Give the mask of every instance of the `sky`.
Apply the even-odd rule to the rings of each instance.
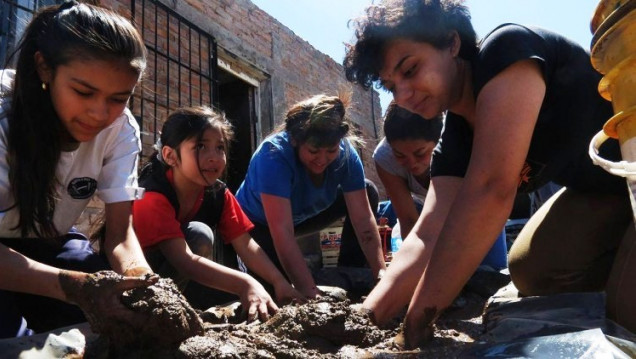
[[[508,22],[540,26],[560,33],[580,44],[589,51],[592,35],[589,24],[599,0],[466,0],[465,2],[471,13],[473,25],[479,38],[484,36],[497,25]],[[361,14],[364,8],[375,0],[250,0],[257,6],[271,15],[317,49],[333,58],[336,62],[341,63],[344,57],[344,43],[353,40],[353,29],[348,27],[348,21]],[[379,90],[383,113],[392,97],[389,93]]]

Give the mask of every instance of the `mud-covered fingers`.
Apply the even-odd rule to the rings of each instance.
[[[403,337],[403,344],[405,349],[412,349],[422,347],[429,342],[433,338],[434,330],[434,323],[440,312],[434,307],[432,308],[427,308],[419,315],[415,315],[412,313],[407,313],[402,327]]]
[[[349,306],[352,310],[352,311],[362,316],[367,316],[371,322],[377,325],[378,324],[374,313],[372,309],[364,307],[362,303],[357,303],[359,304],[353,304]]]
[[[254,302],[250,302],[249,305],[247,312],[247,321],[248,323],[253,321],[257,319],[258,311],[258,303]]]
[[[270,307],[270,303],[274,305],[272,301],[261,301],[258,305],[258,311],[259,317],[262,322],[264,322],[268,320],[270,316],[269,309]]]
[[[275,291],[276,295],[277,303],[282,304],[288,304],[296,300],[305,300],[304,296],[297,290],[288,283],[286,281],[284,284],[279,286],[275,286]]]
[[[267,305],[268,313],[271,314],[275,314],[279,309],[278,305],[272,300],[268,300],[270,301],[267,301]]]
[[[151,275],[155,275],[151,268],[145,267],[141,266],[143,267],[139,267],[129,268],[124,271],[123,275],[125,276],[132,277],[139,277],[143,276],[147,274]]]
[[[118,282],[114,284],[114,288],[122,292],[128,290],[140,287],[146,287],[156,283],[159,279],[159,276],[155,274],[139,277],[122,277]]]
[[[405,326],[404,333],[404,348],[408,350],[424,347],[428,343],[432,340],[434,333],[434,327],[431,323],[431,325],[422,326],[417,329],[410,329]]]

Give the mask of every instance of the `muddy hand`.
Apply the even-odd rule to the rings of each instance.
[[[435,308],[427,308],[424,312],[422,316],[416,316],[411,313],[407,313],[400,333],[395,337],[394,342],[401,347],[408,350],[422,347],[432,340],[434,333],[434,325],[435,320],[439,314]]]
[[[112,271],[102,271],[90,274],[79,272],[62,270],[58,276],[61,287],[65,294],[68,301],[76,304],[81,308],[94,331],[99,332],[105,319],[121,321],[136,327],[143,325],[144,318],[124,306],[121,301],[121,296],[124,291],[139,287],[153,285],[158,279],[157,275],[147,275],[143,277],[125,277]]]
[[[147,274],[149,275],[153,275],[154,274],[152,270],[150,268],[141,266],[143,267],[138,267],[130,268],[124,271],[123,275],[127,277],[139,277],[143,276]]]
[[[352,311],[352,313],[356,313],[362,316],[364,316],[368,317],[370,321],[377,325],[376,320],[374,313],[371,309],[363,307],[361,303],[357,303],[355,304],[351,304],[350,307]]]
[[[274,285],[274,289],[276,297],[276,302],[281,305],[288,304],[292,302],[301,303],[306,303],[307,299],[287,281],[282,281]]]
[[[275,314],[278,309],[278,307],[270,296],[260,283],[254,281],[243,295],[241,295],[241,300],[243,307],[247,309],[247,321],[251,322],[259,318],[263,322],[267,321],[271,314]]]

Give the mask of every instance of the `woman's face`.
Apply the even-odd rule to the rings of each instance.
[[[117,62],[97,60],[80,61],[76,60],[56,68],[54,73],[50,71],[39,72],[43,82],[47,83],[54,108],[62,123],[71,137],[70,141],[84,142],[92,140],[101,131],[112,124],[123,112],[136,86],[139,76],[126,64]]]
[[[339,143],[331,147],[315,147],[307,143],[304,143],[298,146],[298,156],[300,161],[310,174],[317,175],[322,174],[333,161],[338,158],[340,149],[339,147]]]
[[[422,139],[408,139],[404,140],[395,140],[390,143],[392,151],[398,163],[410,173],[416,176],[419,176],[427,173],[430,166],[432,153],[436,145],[435,142]]]
[[[401,39],[396,39],[389,44],[384,53],[384,65],[379,74],[383,86],[392,93],[398,105],[425,118],[433,118],[449,108],[459,95],[458,91],[461,87],[457,80],[456,57],[459,48],[458,39],[448,48],[440,50],[427,43]]]

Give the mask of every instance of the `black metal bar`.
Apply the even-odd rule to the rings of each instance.
[[[219,90],[218,69],[215,62],[217,58],[217,43],[209,38],[208,41],[210,43],[212,56],[208,58],[210,62],[209,69],[211,75],[210,82],[212,87],[210,92],[210,101],[216,108],[220,108],[219,99]]]
[[[157,92],[157,79],[158,79],[157,75],[158,71],[157,66],[157,52],[156,50],[158,42],[157,22],[158,14],[157,5],[155,2],[154,21],[155,27],[154,32],[155,36],[154,43],[155,44],[154,59],[155,64],[154,69],[155,74],[154,75],[154,82],[153,86],[154,98],[154,112],[153,125],[154,129],[153,133],[153,143],[157,143],[157,132],[158,134],[157,125],[158,124],[157,117],[157,112],[158,108],[157,103],[158,99]],[[144,0],[143,5],[145,9],[146,1]]]
[[[198,54],[199,74],[199,103],[202,104],[203,102],[203,90],[202,92],[203,85],[203,81],[202,72],[203,72],[201,59],[203,55],[202,53],[201,42],[201,34],[199,34],[198,39],[198,50],[199,48]]]
[[[177,37],[178,41],[177,56],[178,60],[177,65],[181,64],[181,50],[182,46],[181,41],[181,23],[179,20],[177,28]],[[181,68],[177,66],[178,70],[178,73],[177,77],[178,81],[177,83],[178,93],[178,104],[179,108],[182,104],[181,97],[181,82],[182,84],[181,77]]]
[[[188,64],[191,68],[192,66],[192,30],[189,26],[188,29],[188,44],[189,42],[188,49]],[[188,71],[190,88],[189,94],[189,102],[192,106],[192,71]]]
[[[159,112],[160,107],[166,106],[168,113],[176,106],[194,105],[193,101],[197,101],[193,94],[193,86],[192,79],[199,77],[199,89],[198,104],[218,104],[218,73],[216,69],[217,54],[216,49],[216,42],[212,36],[157,0],[141,0],[141,11],[133,11],[133,18],[141,13],[142,23],[142,36],[145,40],[152,28],[146,29],[147,11],[154,5],[154,45],[146,40],[147,51],[154,56],[154,68],[153,96],[152,100],[146,98],[149,86],[145,88],[146,92],[142,93],[141,100],[142,111],[148,112],[145,108],[148,101],[154,101],[153,108],[149,110],[154,112],[154,141],[156,142],[160,124],[163,114]],[[159,45],[160,38],[158,21],[161,16],[165,16],[166,22],[166,43],[164,47]],[[199,47],[199,56],[198,63],[193,63],[192,45]],[[165,92],[158,91],[160,78],[165,78]],[[177,91],[178,103],[171,103],[170,98],[172,91]],[[176,77],[177,87],[171,87],[171,77],[175,77],[173,65],[177,71]],[[188,41],[190,51],[188,55],[184,54],[181,47]],[[205,55],[209,67],[206,72],[202,67]],[[171,27],[173,21],[177,21],[175,32]],[[170,41],[177,30],[176,42]],[[182,93],[188,85],[189,95]],[[197,33],[198,41],[194,41],[192,37]],[[133,7],[140,2],[132,0]],[[171,49],[176,50],[176,54],[170,53]],[[186,35],[187,39],[182,39],[182,35]],[[203,46],[207,43],[207,52]],[[210,93],[204,97],[204,91]],[[165,76],[159,76],[160,71]],[[173,46],[178,46],[177,50]]]

